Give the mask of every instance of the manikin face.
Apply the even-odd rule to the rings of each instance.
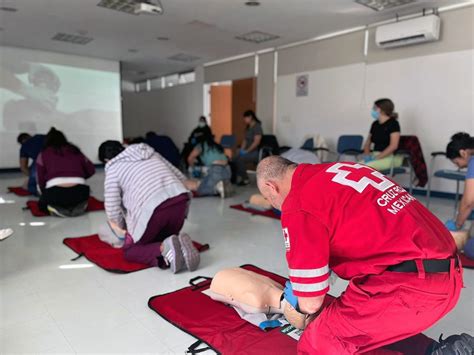
[[[286,197],[282,195],[282,190],[278,184],[278,183],[271,181],[260,181],[258,184],[259,189],[264,198],[271,204],[273,208],[280,210],[284,201]]]
[[[471,156],[467,150],[460,150],[459,153],[460,153],[460,157],[452,159],[452,162],[460,168],[464,168],[467,167]]]

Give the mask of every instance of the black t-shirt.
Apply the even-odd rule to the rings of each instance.
[[[371,140],[374,145],[374,151],[381,152],[389,146],[390,142],[390,135],[396,132],[400,132],[400,127],[399,122],[395,119],[392,118],[382,124],[377,120],[372,124],[370,131],[371,136]]]

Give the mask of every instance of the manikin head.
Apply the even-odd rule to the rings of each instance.
[[[270,203],[276,209],[280,210],[291,189],[292,178],[297,165],[293,162],[279,156],[271,156],[262,160],[257,167],[257,184],[261,193]]]

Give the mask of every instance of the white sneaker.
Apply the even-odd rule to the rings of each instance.
[[[232,196],[234,192],[233,187],[230,181],[226,180],[224,181],[219,181],[216,185],[216,190],[222,199]]]
[[[163,240],[163,250],[162,255],[165,260],[166,264],[170,266],[172,272],[176,273],[183,269],[185,265],[183,253],[181,249],[180,242],[177,235],[173,235]]]
[[[183,233],[179,235],[179,242],[186,266],[189,271],[194,271],[198,268],[200,261],[200,254],[198,250],[197,250],[188,234]]]
[[[7,228],[5,229],[0,229],[0,241],[4,240],[13,234],[13,230],[11,228]]]

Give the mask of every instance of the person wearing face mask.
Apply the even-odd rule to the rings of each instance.
[[[311,315],[320,312],[306,328],[298,343],[298,354],[361,354],[409,338],[429,328],[455,307],[463,286],[462,271],[453,238],[438,218],[400,186],[372,168],[358,163],[342,162],[319,164],[296,164],[280,156],[271,156],[261,161],[257,168],[257,184],[260,191],[273,207],[282,211],[281,224],[289,272],[289,283],[285,284],[284,297],[299,313]],[[467,334],[463,334],[432,343],[422,354],[442,355],[456,353],[455,349],[460,346],[470,355],[474,349],[474,338]],[[343,279],[350,281],[345,291],[329,305],[321,310],[325,297],[329,290],[329,269]]]
[[[404,159],[400,156],[393,156],[394,152],[398,149],[400,138],[400,125],[398,121],[398,114],[394,111],[395,105],[390,99],[384,98],[376,101],[375,102],[371,112],[371,116],[376,121],[372,124],[368,138],[364,146],[364,156],[361,162],[379,171],[390,169],[393,162],[393,167],[400,167]]]
[[[194,146],[199,142],[201,137],[203,137],[212,136],[212,132],[211,129],[207,123],[206,117],[204,116],[200,116],[199,118],[198,125],[192,132],[189,138],[189,142]]]
[[[456,231],[462,228],[474,207],[474,137],[472,137],[467,133],[457,133],[451,137],[451,140],[447,146],[446,151],[446,156],[449,159],[460,168],[467,168],[464,191],[459,208],[459,210],[455,221],[451,220],[446,223],[447,228],[452,231]]]

